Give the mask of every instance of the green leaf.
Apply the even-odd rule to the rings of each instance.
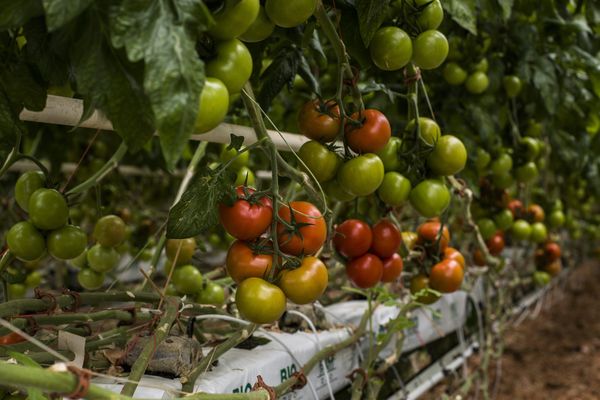
[[[70,66],[68,60],[68,54],[71,44],[71,31],[68,29],[62,29],[54,33],[48,33],[46,29],[46,25],[43,17],[38,17],[29,21],[23,28],[23,32],[27,40],[27,44],[23,48],[27,62],[36,67],[42,79],[50,85],[61,86],[68,84],[69,78]]]
[[[189,186],[182,196],[181,200],[171,208],[167,223],[167,238],[186,238],[194,236],[207,231],[218,224],[218,207],[220,202],[225,198],[232,195],[234,178],[227,170],[220,168],[216,170],[212,170],[209,168],[205,168],[197,172]]]
[[[548,112],[552,114],[555,112],[558,104],[558,92],[557,77],[553,62],[544,56],[538,60],[536,64],[533,65],[533,84],[535,88],[539,90],[539,93]]]
[[[228,150],[234,149],[239,152],[242,146],[245,139],[245,137],[236,135],[232,133],[230,135],[230,143],[227,147],[227,151]]]
[[[300,61],[297,72],[307,84],[311,91],[321,97],[321,92],[320,85],[318,79],[314,75],[306,57],[302,54],[300,58]]]
[[[15,110],[11,107],[10,100],[4,91],[0,86],[0,166],[4,163],[9,154],[15,146],[17,138],[17,134],[20,130],[21,134],[25,129],[23,122],[18,119],[18,114],[21,109]]]
[[[17,63],[5,64],[4,68],[0,71],[0,81],[6,93],[13,103],[22,105],[28,109],[34,111],[40,111],[45,107],[46,101],[46,88],[41,86],[34,78],[32,72],[27,64],[22,61],[18,61]]]
[[[177,4],[179,11],[179,16],[188,29],[197,33],[201,33],[211,28],[215,23],[214,19],[211,12],[202,0],[178,0]]]
[[[30,19],[37,16],[42,15],[44,11],[41,2],[38,0],[0,0],[0,30],[16,29],[22,26]]]
[[[145,0],[124,0],[119,7],[111,8],[111,41],[116,48],[124,47],[129,60],[133,62],[145,60],[144,88],[150,100],[155,117],[162,149],[168,168],[172,170],[179,159],[193,129],[198,110],[199,99],[204,83],[204,64],[195,52],[195,38],[174,12],[169,1],[157,0],[149,2]],[[194,20],[190,12],[192,4],[199,2],[185,1],[184,13],[185,19],[189,23]]]
[[[354,9],[346,8],[342,8],[342,16],[340,26],[342,36],[348,53],[352,58],[354,60],[359,63],[362,68],[366,68],[372,65],[370,54],[361,37],[360,31],[356,27],[358,23],[358,17]]]
[[[509,19],[511,15],[514,2],[514,0],[497,0],[500,7],[501,7],[502,11],[502,16],[505,21]]]
[[[444,0],[442,3],[445,11],[450,14],[453,20],[459,25],[471,33],[477,35],[476,0]]]
[[[73,69],[77,84],[77,91],[84,95],[86,101],[96,105],[111,121],[116,132],[123,138],[129,149],[135,151],[142,147],[151,137],[154,131],[153,117],[149,102],[140,84],[133,73],[132,67],[126,64],[109,45],[102,34],[97,18],[93,17],[83,20],[78,31],[78,39],[71,48],[71,57]]]
[[[359,29],[362,40],[365,46],[368,47],[372,38],[386,18],[390,0],[356,0],[356,9],[359,21]]]
[[[273,100],[286,85],[291,85],[298,70],[302,53],[294,46],[288,46],[280,50],[271,63],[261,76],[261,86],[257,96],[257,100],[263,109],[268,109]]]
[[[43,5],[46,15],[46,20],[49,31],[53,31],[59,28],[79,15],[94,1],[92,0],[42,0]]]

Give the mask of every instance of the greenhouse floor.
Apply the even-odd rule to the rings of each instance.
[[[495,398],[499,400],[517,399],[538,400],[596,400],[600,399],[600,297],[600,262],[588,262],[570,276],[564,289],[554,293],[551,305],[545,304],[542,310],[536,318],[527,319],[517,326],[510,327],[506,337],[506,346],[502,360],[500,377]],[[439,399],[448,390],[448,386],[441,384],[422,399]],[[490,370],[490,381],[495,382],[496,364]]]

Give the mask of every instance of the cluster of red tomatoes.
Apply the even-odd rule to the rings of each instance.
[[[371,227],[366,222],[356,219],[348,219],[337,226],[333,238],[333,243],[337,252],[347,260],[346,272],[351,281],[360,288],[370,288],[381,282],[394,282],[401,274],[403,267],[403,260],[397,252],[400,248],[402,240],[401,234],[397,227],[390,221],[386,219],[381,220]]]
[[[464,276],[465,260],[462,254],[457,250],[449,246],[450,238],[450,233],[447,227],[442,225],[437,219],[429,220],[418,227],[416,245],[422,247],[425,255],[425,260],[433,260],[433,264],[427,273],[423,267],[423,271],[413,276],[410,282],[410,291],[416,296],[416,300],[425,304],[430,304],[438,300],[439,296],[431,292],[423,292],[424,289],[432,289],[441,293],[451,293],[460,289]]]
[[[268,323],[277,320],[285,311],[287,299],[297,304],[305,304],[313,302],[322,295],[328,285],[328,272],[325,264],[315,255],[323,245],[327,237],[327,227],[324,219],[317,207],[308,202],[296,201],[279,207],[275,232],[270,233],[276,235],[279,251],[284,254],[276,260],[272,240],[264,234],[272,227],[274,216],[272,201],[266,194],[257,192],[252,188],[241,186],[236,189],[237,198],[230,204],[222,203],[219,207],[220,220],[225,230],[238,240],[233,242],[228,251],[226,261],[227,272],[238,285],[236,293],[236,304],[241,315],[248,320],[257,323]],[[280,266],[274,271],[273,265]]]
[[[562,271],[561,256],[561,248],[559,244],[555,242],[549,241],[540,245],[539,245],[535,252],[534,259],[535,257],[535,264],[538,270],[545,272],[552,277],[557,275]]]

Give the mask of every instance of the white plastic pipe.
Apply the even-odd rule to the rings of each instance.
[[[58,96],[48,95],[45,108],[41,111],[32,111],[25,109],[20,113],[20,119],[26,121],[71,126],[77,125],[83,113],[83,100]],[[256,142],[256,135],[253,128],[245,126],[223,123],[207,133],[191,135],[191,140],[221,143],[230,143],[230,133],[245,137],[244,144],[248,145]],[[267,130],[277,149],[285,151],[293,150],[297,151],[308,139],[302,135],[285,132],[280,134],[276,131]],[[81,123],[79,127],[114,131],[112,123],[97,109],[90,117]]]

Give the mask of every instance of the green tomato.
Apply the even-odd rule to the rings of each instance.
[[[172,281],[177,291],[178,292],[184,294],[194,294],[199,293],[202,289],[203,279],[202,275],[198,269],[192,265],[186,265],[179,267],[173,272]]]
[[[9,284],[8,287],[8,299],[11,300],[23,298],[25,297],[27,289],[25,285],[20,283],[17,283],[13,284]]]
[[[559,210],[555,210],[550,213],[550,214],[548,218],[548,222],[550,226],[555,228],[560,227],[565,224],[565,219],[566,219],[564,214],[563,211]]]
[[[477,150],[477,153],[475,161],[475,165],[476,169],[480,172],[484,170],[489,164],[491,160],[491,157],[489,153],[485,150],[479,147]]]
[[[487,59],[487,58],[484,57],[476,64],[472,67],[473,72],[480,72],[487,73],[489,67],[489,63]]]
[[[101,272],[97,272],[93,270],[88,268],[84,268],[79,271],[77,275],[77,279],[79,283],[84,289],[89,290],[94,290],[99,289],[103,285],[105,278],[105,274]]]
[[[461,67],[456,63],[450,62],[445,65],[442,73],[444,78],[448,84],[456,86],[463,84],[467,78],[467,72]]]
[[[530,224],[526,221],[521,218],[513,223],[511,228],[511,232],[515,240],[519,241],[520,240],[528,240],[530,237],[532,232],[532,228]]]
[[[237,156],[237,158],[227,167],[233,170],[238,170],[245,166],[248,166],[249,162],[249,151],[245,151],[239,154],[235,148],[228,149],[228,144],[223,144],[221,150],[220,156],[220,160],[223,164],[231,160]],[[215,164],[215,168],[210,168],[215,169],[219,165]]]
[[[345,162],[340,168],[337,177],[339,183],[346,191],[355,196],[366,196],[375,192],[382,182],[384,177],[384,165],[380,158],[376,155],[371,153],[367,153]]]
[[[512,75],[508,75],[503,78],[503,85],[505,90],[508,97],[511,98],[517,97],[520,92],[522,88],[522,83],[519,77]]]
[[[504,209],[494,216],[494,221],[498,229],[505,231],[509,229],[512,226],[514,217],[513,216],[512,212],[508,209]]]
[[[501,175],[507,173],[512,169],[513,165],[513,161],[510,155],[506,153],[502,153],[501,155],[492,162],[490,168],[493,175]]]
[[[328,196],[335,201],[342,202],[346,202],[354,200],[356,196],[352,194],[347,192],[340,184],[336,178],[326,183],[325,187],[325,191]]]
[[[28,288],[34,288],[39,286],[42,282],[42,276],[40,272],[38,271],[31,271],[27,276],[25,280],[25,286]]]
[[[467,80],[466,80],[465,84],[467,91],[473,94],[480,94],[486,91],[489,85],[489,78],[485,72],[477,71],[468,76]]]
[[[410,62],[412,55],[412,42],[409,35],[403,30],[394,26],[387,26],[379,29],[374,35],[370,43],[369,49],[372,61],[378,68],[387,71],[392,71],[399,70]]]
[[[6,239],[8,247],[12,254],[19,259],[25,261],[33,261],[38,259],[44,255],[46,248],[44,238],[40,232],[36,229],[34,225],[27,221],[22,221],[12,226],[7,234]]]
[[[536,222],[531,225],[531,233],[529,238],[532,242],[537,243],[541,243],[547,240],[547,230],[546,225],[540,222]]]
[[[260,324],[270,323],[280,319],[286,308],[286,297],[283,291],[278,287],[260,278],[254,277],[250,277],[241,282],[237,289],[235,298],[236,304],[241,316],[253,323]]]
[[[477,225],[479,229],[480,233],[484,240],[487,240],[493,237],[497,230],[497,229],[496,225],[492,219],[488,218],[482,218],[477,221]]]
[[[80,255],[70,260],[69,261],[69,265],[77,269],[81,269],[86,268],[88,267],[87,260],[87,252],[85,249]]]
[[[209,34],[216,39],[223,40],[235,38],[245,32],[252,24],[258,16],[260,3],[259,0],[225,0],[224,6],[216,12],[213,16],[215,23],[209,30]]]
[[[96,223],[94,228],[93,235],[97,242],[103,246],[108,247],[114,247],[118,246],[125,241],[127,234],[127,227],[124,221],[119,216],[113,215],[107,215],[100,218]]]
[[[424,70],[434,69],[440,66],[447,57],[449,49],[448,42],[445,36],[440,32],[436,30],[427,30],[418,35],[416,39],[413,42],[413,61],[415,65]]]
[[[207,282],[206,284],[198,294],[196,298],[196,303],[203,304],[208,304],[218,306],[222,306],[225,302],[225,293],[223,287],[213,282]]]
[[[431,218],[439,216],[446,210],[450,203],[450,193],[446,186],[442,181],[434,179],[428,179],[421,182],[411,190],[409,197],[410,202],[413,207],[418,213],[427,218]]]
[[[243,34],[239,36],[239,39],[246,42],[259,42],[268,38],[274,31],[275,25],[269,18],[264,7],[260,6],[259,12],[257,17],[254,21]]]
[[[536,138],[541,136],[543,131],[543,125],[535,120],[531,120],[528,122],[528,126],[525,135],[531,137],[536,137]]]
[[[467,159],[467,152],[465,147],[461,140],[454,136],[450,135],[443,135],[438,140],[433,150],[428,156],[427,163],[432,172],[437,175],[446,176],[457,174],[464,169]]]
[[[238,93],[251,76],[252,72],[252,58],[249,51],[243,43],[235,38],[225,41],[216,44],[216,57],[205,64],[206,75],[212,77],[219,79],[226,86],[228,93],[232,95]]]
[[[515,172],[515,175],[518,182],[529,183],[534,181],[538,176],[538,169],[535,163],[531,161],[517,168]]]
[[[46,243],[49,254],[53,257],[60,260],[70,260],[75,258],[82,254],[85,251],[87,243],[87,236],[80,227],[71,225],[67,225],[63,227],[52,231],[47,235]]]
[[[165,295],[170,296],[178,296],[179,294],[172,283],[171,284],[170,282],[165,291]]]
[[[35,191],[31,196],[28,203],[30,220],[38,229],[47,230],[57,229],[63,226],[67,223],[69,215],[68,207],[65,199],[63,195],[54,189],[48,189],[42,188]]]
[[[15,187],[15,199],[17,203],[24,211],[28,211],[28,204],[32,193],[39,189],[44,188],[45,184],[45,178],[43,173],[39,171],[27,171],[20,176],[17,181]]]
[[[87,251],[87,256],[86,256],[89,267],[93,270],[101,273],[108,272],[114,269],[117,265],[120,259],[120,255],[114,248],[101,246],[100,244],[96,244]]]
[[[207,77],[199,99],[199,108],[195,123],[195,131],[198,133],[205,133],[217,127],[224,119],[227,114],[229,106],[229,93],[227,88],[221,80],[211,77]]]
[[[535,271],[533,275],[533,280],[537,286],[544,286],[550,283],[551,279],[551,275],[544,271]]]
[[[236,187],[242,185],[250,187],[255,187],[255,176],[252,170],[244,166],[239,169],[236,173],[236,179],[234,184]]]
[[[435,145],[439,139],[441,135],[441,130],[438,124],[433,120],[429,118],[423,117],[419,117],[419,126],[421,139],[426,143],[431,146]],[[410,134],[416,127],[415,120],[411,120],[406,127],[406,131]]]
[[[385,173],[383,181],[377,190],[377,194],[382,201],[388,205],[394,207],[402,205],[408,198],[412,188],[410,181],[399,173],[394,171]]]
[[[306,169],[310,170],[318,182],[323,183],[328,181],[334,178],[342,162],[341,158],[335,153],[316,141],[312,140],[304,143],[300,148],[298,152],[300,159],[304,162],[305,166],[300,164],[302,170],[306,171]]]
[[[514,181],[513,176],[509,173],[511,172],[502,172],[504,173],[497,174],[493,174],[492,177],[492,182],[495,187],[501,189],[506,189],[513,185]]]
[[[399,169],[401,165],[400,159],[398,154],[400,150],[402,143],[401,139],[397,137],[391,137],[385,147],[376,153],[375,154],[383,161],[385,172],[395,171]]]
[[[317,4],[317,0],[266,0],[265,7],[266,12],[270,20],[274,22],[278,26],[286,28],[291,28],[299,25],[305,22],[314,12]]]
[[[540,141],[531,137],[524,137],[519,144],[520,150],[528,161],[534,160],[540,154],[541,148]]]
[[[440,0],[416,0],[414,4],[418,7],[428,4],[424,9],[422,9],[417,19],[417,22],[421,30],[426,30],[437,29],[443,21],[444,14],[442,6]]]

